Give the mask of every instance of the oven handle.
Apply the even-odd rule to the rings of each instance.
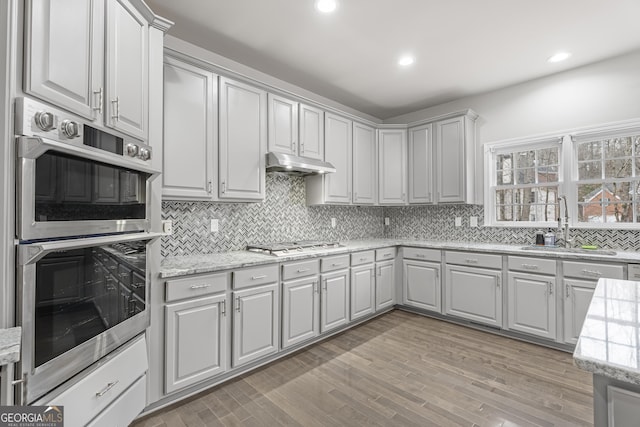
[[[153,176],[159,175],[160,171],[143,164],[95,148],[83,145],[75,145],[71,143],[63,143],[39,137],[30,137],[22,136],[17,138],[17,154],[19,158],[28,159],[36,159],[48,151],[53,151],[75,156],[90,160],[137,171],[147,173]]]
[[[125,242],[144,240],[154,240],[159,238],[164,234],[156,232],[145,232],[141,233],[134,233],[76,239],[51,241],[23,244],[18,245],[17,251],[18,265],[27,265],[35,263],[49,253],[56,251],[60,251],[90,247]]]

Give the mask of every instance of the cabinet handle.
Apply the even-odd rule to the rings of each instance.
[[[375,273],[375,267],[371,269],[371,277],[374,278],[376,274]]]
[[[595,277],[599,277],[603,274],[602,273],[598,271],[592,270],[583,269],[582,272],[585,275]]]
[[[472,264],[478,264],[478,259],[474,259],[468,258],[464,260],[466,261],[465,262]]]
[[[103,114],[103,106],[102,108],[103,102],[103,89],[101,86],[100,89],[96,91],[93,91],[94,95],[98,95],[97,107],[93,107],[93,111],[98,111],[98,114],[101,115]]]
[[[496,276],[496,286],[499,287],[501,286],[501,280],[500,276]]]
[[[251,280],[256,280],[263,279],[267,277],[267,275],[261,275],[257,276],[253,276],[252,275]]]
[[[366,259],[368,258],[362,257],[358,259],[360,260],[359,261],[363,262],[368,260]]]
[[[552,295],[553,295],[553,286],[552,282],[548,282],[549,294]]]
[[[326,293],[327,289],[327,279],[324,279],[324,284],[323,289]]]
[[[193,290],[207,288],[211,286],[210,284],[201,284],[197,285],[193,285],[189,288]]]
[[[310,269],[308,268],[304,268],[306,269],[299,269],[298,268],[297,273],[302,273],[310,271]]]
[[[318,283],[315,280],[313,283],[314,291],[315,294],[319,293]]]
[[[108,383],[103,390],[100,391],[95,393],[96,397],[101,397],[107,393],[109,391],[116,385],[119,383],[119,380],[114,380],[116,381],[110,382]]]
[[[565,283],[566,297],[567,298],[571,297],[570,296],[571,288],[569,284],[570,283]]]
[[[381,276],[382,274],[382,267],[378,267],[378,275]]]
[[[539,266],[538,265],[528,264],[521,264],[521,266],[523,269],[530,270],[538,270],[539,268]]]
[[[383,253],[383,257],[389,257],[393,254],[389,253],[385,253],[384,255]]]
[[[226,192],[226,185],[225,181],[222,181],[221,184],[221,190],[222,194],[225,194]]]
[[[212,182],[210,179],[207,184],[207,190],[208,194],[211,194],[213,190],[213,187]]]
[[[429,193],[431,192],[427,193],[427,201],[431,201],[431,193]]]
[[[221,303],[221,314],[224,316],[226,316],[226,300],[223,300]]]
[[[119,121],[119,97],[115,97],[117,98],[111,100],[112,106],[112,112],[111,119],[116,120],[114,121]],[[115,114],[112,113],[115,111]]]
[[[236,311],[239,312],[240,312],[240,299],[238,296],[236,299]]]
[[[418,258],[426,258],[426,255],[424,254],[416,254],[415,256]]]
[[[631,276],[634,278],[640,278],[640,273],[635,273]]]
[[[439,271],[437,268],[435,271],[435,276],[436,280],[439,280]]]
[[[330,266],[335,267],[340,266],[344,263],[332,263],[332,265]]]

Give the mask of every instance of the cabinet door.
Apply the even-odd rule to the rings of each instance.
[[[555,339],[556,333],[555,278],[546,276],[510,272],[508,284],[508,325],[510,329],[527,333],[549,339]]]
[[[103,78],[104,44],[104,0],[31,0],[26,3],[25,18],[25,92],[43,99],[89,119],[95,119],[102,110],[100,103]]]
[[[360,205],[367,204],[374,204],[376,200],[376,132],[374,128],[358,123],[353,123],[353,202]]]
[[[299,109],[299,155],[306,157],[320,160],[324,160],[324,146],[325,142],[324,129],[324,114],[323,110],[310,106],[304,104],[300,104]]]
[[[501,271],[452,265],[447,265],[445,283],[445,314],[457,316],[488,325],[502,327],[502,306]]]
[[[406,186],[407,178],[406,174],[407,154],[406,134],[405,130],[379,130],[379,150],[378,154],[379,164],[379,173],[378,200],[380,204],[404,204],[406,201]]]
[[[278,283],[233,292],[234,303],[233,344],[233,355],[232,366],[237,367],[278,351],[279,329],[279,300]]]
[[[465,147],[464,118],[460,117],[452,119],[440,121],[435,123],[436,140],[436,167],[437,175],[436,179],[437,191],[437,202],[465,202],[465,179],[466,175],[465,166]]]
[[[107,4],[106,35],[106,108],[107,116],[106,125],[140,139],[147,140],[148,70],[148,24],[142,15],[126,0],[109,0]]]
[[[436,263],[408,260],[403,260],[403,304],[439,313],[442,313],[441,300],[440,264]]]
[[[577,344],[578,340],[597,282],[584,280],[572,279],[564,279],[564,342],[568,344]]]
[[[352,121],[330,113],[325,113],[325,160],[333,164],[336,169],[335,173],[328,174],[323,176],[325,188],[325,202],[330,202],[347,204],[351,202],[352,180]]]
[[[394,261],[387,261],[389,262],[377,263],[376,266],[377,271],[376,284],[376,312],[392,306],[395,304],[395,274]]]
[[[166,327],[165,336],[165,392],[170,393],[179,389],[222,373],[227,369],[227,338],[226,295],[221,295],[189,300],[165,305],[165,323]]]
[[[351,291],[350,301],[351,309],[351,320],[355,320],[359,318],[373,313],[375,308],[375,266],[372,264],[351,268],[351,283],[350,287]]]
[[[219,199],[264,200],[265,190],[266,119],[266,92],[251,86],[225,78],[220,77],[219,103],[220,151],[219,168],[220,190]]]
[[[283,300],[282,315],[282,349],[317,336],[319,333],[319,276],[312,277],[282,283]]]
[[[349,274],[348,270],[342,270],[333,273],[322,275],[321,280],[322,289],[321,298],[321,333],[325,332],[348,323],[349,313]]]
[[[433,190],[433,166],[432,125],[430,124],[409,129],[408,133],[409,135],[408,163],[409,171],[408,185],[409,191],[409,203],[429,203],[433,202],[432,196]]]
[[[214,196],[213,192],[217,187],[214,174],[214,166],[217,160],[217,77],[212,73],[173,58],[165,57],[164,72],[163,170],[162,176],[163,184],[162,199],[203,200],[212,200]]]
[[[268,96],[268,152],[279,152],[298,155],[298,103],[282,97],[269,93]]]

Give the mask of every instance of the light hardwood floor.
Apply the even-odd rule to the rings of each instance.
[[[506,338],[402,311],[389,313],[244,376],[200,394],[188,401],[152,415],[135,423],[135,427],[254,426],[504,426],[592,426],[592,375],[575,368],[570,354]]]

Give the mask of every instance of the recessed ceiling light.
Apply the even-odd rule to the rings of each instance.
[[[316,9],[321,12],[324,13],[330,13],[335,11],[337,7],[337,1],[335,0],[316,0],[315,5]]]
[[[398,61],[398,65],[405,67],[411,65],[415,62],[415,58],[413,56],[409,55],[403,55]]]
[[[560,62],[565,60],[571,56],[571,53],[565,52],[558,52],[552,56],[547,59],[547,62],[553,63]]]

